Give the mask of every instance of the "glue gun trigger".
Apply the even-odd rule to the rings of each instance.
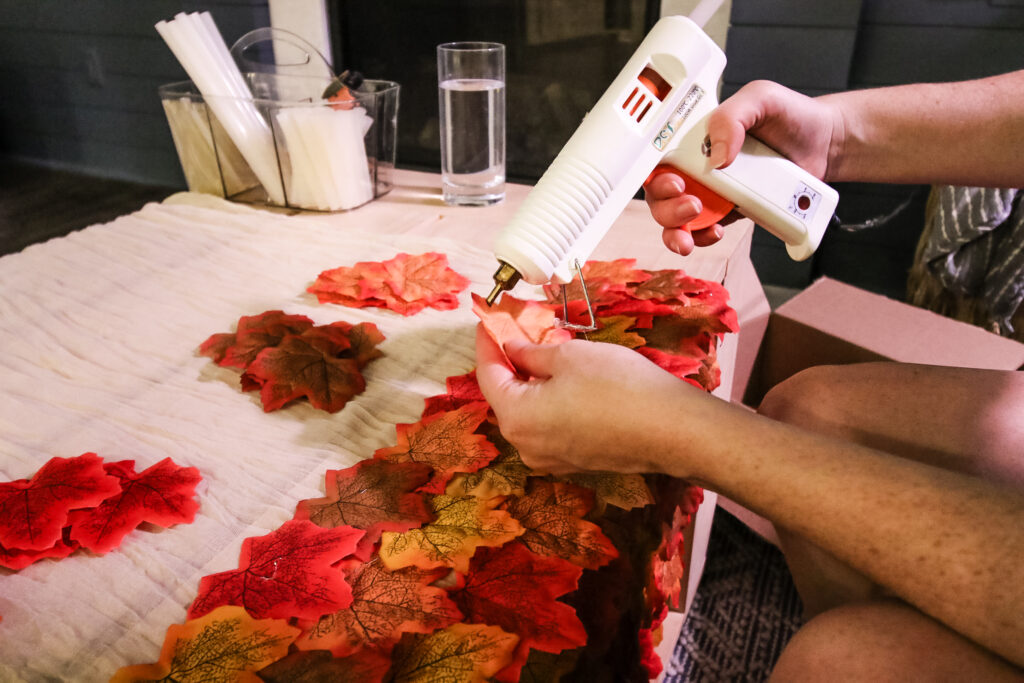
[[[690,232],[710,227],[719,223],[735,209],[735,204],[724,198],[679,169],[667,164],[661,164],[653,170],[646,182],[663,173],[672,173],[681,177],[685,184],[685,193],[696,197],[700,200],[702,207],[701,213],[694,219],[676,227]]]

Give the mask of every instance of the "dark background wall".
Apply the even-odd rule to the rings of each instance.
[[[209,10],[228,44],[252,29],[269,25],[267,0],[210,0],[202,2],[161,0],[0,0],[0,154],[44,161],[48,164],[106,177],[184,188],[185,183],[157,92],[158,85],[185,79],[185,72],[154,28],[156,22],[173,18],[177,12]]]
[[[228,44],[251,29],[269,25],[268,0],[0,0],[0,155],[27,159],[95,175],[183,189],[184,181],[156,90],[158,86],[186,76],[152,25],[181,11],[210,10]],[[333,18],[361,24],[336,51],[335,64],[362,68],[368,75],[402,81],[400,166],[435,168],[436,136],[427,119],[437,113],[433,47],[440,40],[467,38],[501,40],[510,46],[509,62],[544,81],[509,76],[510,176],[528,183],[542,172],[654,19],[658,3],[652,0],[335,0],[331,6]],[[769,78],[811,95],[863,87],[971,78],[1024,68],[1024,0],[733,0],[723,97],[751,79]],[[891,221],[858,232],[830,231],[816,257],[804,263],[790,262],[779,241],[757,230],[752,258],[764,283],[801,288],[822,273],[899,299],[921,227],[928,187],[841,185],[840,219],[856,224],[906,205]],[[572,18],[569,25],[556,28],[557,10]]]

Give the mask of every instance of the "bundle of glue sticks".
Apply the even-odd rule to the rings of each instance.
[[[283,160],[287,160],[285,172],[280,169],[271,126],[260,110],[210,14],[203,13],[178,13],[173,20],[158,22],[155,26],[266,191],[270,202],[278,205],[321,210],[351,209],[373,199],[374,193],[363,139],[373,122],[364,109],[353,102],[260,103],[269,116],[275,116],[281,137],[278,141]]]

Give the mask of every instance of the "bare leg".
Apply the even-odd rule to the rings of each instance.
[[[1024,680],[1024,672],[914,609],[896,601],[876,601],[836,608],[813,619],[796,634],[777,663],[770,680],[776,683],[833,680],[879,683],[914,681],[958,681],[973,680],[997,683]]]
[[[774,388],[763,401],[759,412],[775,419],[908,458],[1024,489],[1024,372],[1007,372],[887,363],[868,363],[855,365],[815,367],[800,373]],[[838,605],[881,596],[880,588],[826,552],[783,529],[779,529],[780,542],[810,617]]]

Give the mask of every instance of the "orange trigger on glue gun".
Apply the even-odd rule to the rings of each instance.
[[[724,198],[678,169],[669,165],[658,165],[648,178],[647,183],[659,174],[671,172],[681,176],[685,184],[685,193],[698,197],[703,208],[700,214],[692,220],[677,227],[691,232],[713,226],[721,221],[735,208],[735,204]]]

